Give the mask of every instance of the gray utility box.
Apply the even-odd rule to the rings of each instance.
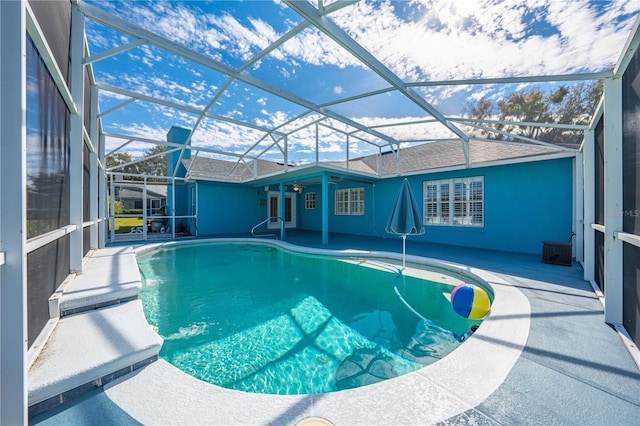
[[[552,241],[543,241],[543,245],[542,262],[547,263],[566,266],[571,266],[572,252],[572,244],[568,243]]]

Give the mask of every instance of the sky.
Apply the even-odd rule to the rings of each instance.
[[[307,110],[309,103],[365,126],[371,126],[395,141],[425,141],[454,136],[449,130],[435,122],[394,127],[391,124],[432,118],[423,109],[397,92],[387,90],[390,84],[312,25],[304,26],[298,33],[257,61],[255,56],[305,20],[281,1],[93,1],[88,3],[249,76],[270,90],[263,90],[145,43],[93,64],[97,82],[186,106],[187,112],[139,100],[122,106],[102,118],[107,132],[164,140],[171,125],[197,129],[192,136],[192,146],[282,161],[283,141],[267,135],[265,129],[275,129],[288,134],[289,162],[304,163],[315,160],[315,145],[320,144],[319,160],[345,159],[347,138],[343,132],[356,130],[333,119],[322,121],[316,139],[316,122],[322,115]],[[508,77],[590,73],[613,69],[640,11],[640,0],[474,0],[436,0],[380,1],[361,0],[330,13],[327,17],[405,83]],[[449,85],[411,89],[446,117],[462,117],[479,98],[504,99],[511,91],[539,88],[549,92],[560,84],[513,84]],[[131,37],[87,19],[86,28],[91,55],[134,41]],[[363,133],[349,138],[349,158],[377,152],[388,141]],[[121,94],[100,91],[100,109],[104,112],[128,99]],[[132,141],[122,149],[137,157],[153,145]],[[208,113],[234,120],[229,122],[193,113],[209,106]],[[107,153],[127,141],[108,138]],[[374,91],[382,92],[339,104],[332,103]],[[305,107],[286,99],[305,99]],[[202,156],[235,159],[202,152]],[[273,95],[274,90],[285,92],[285,98]]]

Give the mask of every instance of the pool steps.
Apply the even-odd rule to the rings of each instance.
[[[163,340],[146,321],[141,301],[137,297],[141,287],[140,276],[133,250],[129,247],[115,247],[95,251],[85,263],[82,274],[77,275],[59,290],[50,301],[50,311],[60,317],[47,340],[28,371],[28,400],[30,417],[51,409],[86,392],[103,386],[115,379],[157,360]]]
[[[50,299],[50,317],[58,316],[62,317],[87,310],[95,309],[113,304],[136,299],[141,287],[141,279],[134,252],[131,247],[112,247],[93,252],[84,263],[82,273],[77,274],[66,286],[62,286]]]

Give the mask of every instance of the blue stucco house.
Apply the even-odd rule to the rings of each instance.
[[[355,159],[345,162],[329,162],[294,165],[258,160],[240,166],[232,161],[192,156],[187,148],[180,159],[179,152],[168,156],[168,168],[188,183],[176,189],[176,216],[194,214],[198,218],[190,222],[191,235],[216,236],[246,234],[256,225],[266,221],[257,231],[278,230],[282,218],[286,230],[316,231],[325,241],[330,233],[385,237],[384,228],[403,178],[407,177],[421,206],[426,233],[411,240],[488,249],[527,253],[541,253],[542,241],[568,241],[575,230],[575,153],[541,146],[474,141],[467,166],[461,143],[452,141],[424,144]],[[178,143],[184,142],[189,134],[188,130],[175,127],[169,131],[167,140]]]

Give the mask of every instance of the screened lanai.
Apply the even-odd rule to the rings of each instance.
[[[542,219],[554,208],[538,211],[532,206],[549,196],[549,205],[561,199],[562,220],[546,218],[549,229],[561,222],[558,239],[573,233],[572,257],[583,266],[585,280],[592,281],[606,303],[606,320],[629,333],[637,345],[640,334],[638,296],[639,197],[638,100],[638,3],[625,1],[462,2],[444,1],[375,1],[121,2],[61,0],[0,2],[2,79],[0,267],[2,290],[2,363],[0,424],[24,417],[25,394],[26,369],[57,322],[50,299],[65,280],[83,270],[83,261],[91,251],[116,242],[219,235],[224,232],[207,222],[220,213],[215,202],[243,199],[254,212],[237,229],[247,234],[261,220],[286,216],[290,194],[298,200],[298,226],[327,235],[353,227],[335,206],[338,195],[359,197],[361,187],[366,209],[396,195],[390,189],[398,179],[408,176],[419,193],[430,236],[454,232],[458,242],[472,234],[458,225],[454,212],[445,225],[426,213],[427,205],[440,203],[441,216],[445,198],[427,200],[428,187],[483,177],[483,213],[470,230],[491,234],[492,206],[501,211],[497,219],[538,245]],[[547,96],[550,110],[507,109],[533,94]],[[530,182],[540,178],[539,185],[516,185],[507,192],[522,198],[495,197],[519,173]],[[572,97],[582,98],[595,94],[587,108],[570,109]],[[562,178],[562,191],[553,191],[555,178]],[[312,202],[318,214],[303,215]],[[507,238],[494,233],[485,240]],[[13,326],[20,317],[24,327]]]
[[[167,179],[174,195],[174,184],[191,180],[283,185],[305,187],[318,180],[312,176],[283,179],[290,170],[319,165],[376,178],[455,166],[468,168],[478,164],[537,155],[570,156],[578,150],[596,103],[567,117],[522,110],[505,117],[490,111],[472,114],[479,101],[505,99],[515,91],[586,89],[611,76],[611,66],[617,59],[608,45],[618,42],[614,37],[602,38],[602,45],[577,45],[569,56],[566,46],[547,31],[566,12],[551,4],[545,25],[537,23],[534,11],[492,22],[491,16],[502,13],[499,4],[480,9],[445,3],[371,2],[295,2],[218,3],[214,8],[193,1],[168,7],[158,5],[79,2],[79,10],[84,17],[87,39],[84,63],[90,65],[98,94],[100,134],[104,137],[104,169],[112,178],[111,192],[131,184],[121,180]],[[149,199],[143,209],[121,209],[118,204],[109,204],[109,239],[164,238],[167,233],[152,232],[151,220],[161,223],[155,229],[197,235],[197,200],[189,199],[190,208],[177,211],[171,197],[163,199],[165,210],[151,219]],[[173,125],[190,131],[181,140],[167,140],[166,134]],[[634,10],[623,8],[615,21],[630,27]],[[576,30],[557,26],[562,39],[577,39]],[[178,165],[169,173],[157,164],[169,157]],[[469,15],[469,21],[456,21],[456,16]],[[469,42],[470,34],[475,34],[475,43]],[[264,176],[280,176],[269,181]],[[113,196],[111,201],[125,203]]]

